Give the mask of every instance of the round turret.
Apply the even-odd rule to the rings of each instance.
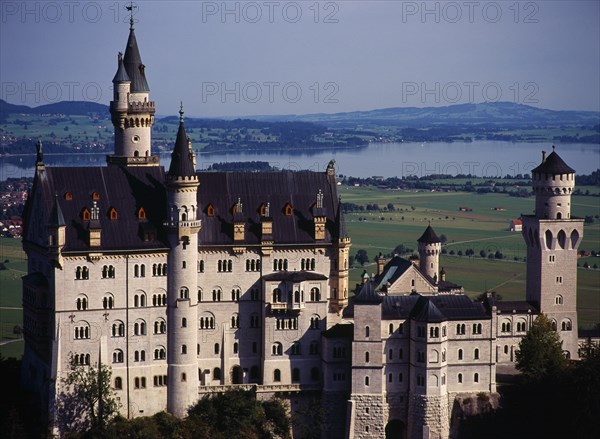
[[[438,277],[439,267],[439,257],[441,250],[441,241],[430,226],[428,226],[424,233],[418,240],[419,262],[419,268],[422,273],[426,275],[437,284],[439,276]]]
[[[546,157],[545,151],[542,152],[542,163],[537,167],[532,170],[533,189],[536,199],[535,214],[537,218],[544,219],[570,219],[570,207],[571,195],[573,191],[575,182],[575,171],[566,164],[555,151],[553,146],[553,152]]]

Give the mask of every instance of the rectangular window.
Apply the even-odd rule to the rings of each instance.
[[[554,263],[555,261],[555,255],[549,255],[549,261],[550,263]]]

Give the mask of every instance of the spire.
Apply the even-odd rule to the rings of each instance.
[[[36,159],[36,163],[43,163],[43,155],[42,144],[41,140],[38,140],[36,143],[36,154],[37,152]]]
[[[168,175],[172,177],[193,177],[196,173],[188,144],[187,137],[185,130],[183,118],[183,106],[182,103],[179,111],[180,117],[180,122],[175,144],[172,154]]]
[[[430,224],[420,238],[419,238],[417,242],[428,244],[439,243],[441,243],[441,241],[438,236],[437,236],[433,230],[433,229]]]
[[[145,67],[142,62],[133,26],[133,9],[137,7],[132,5],[126,8],[131,12],[130,25],[130,32],[123,61],[128,77],[132,80],[131,92],[149,92],[149,87],[145,75]]]
[[[123,56],[122,52],[118,52],[118,69],[112,81],[114,83],[127,82],[131,82],[131,81],[128,75],[123,62]]]
[[[58,200],[58,194],[55,194],[54,204],[51,212],[48,225],[52,227],[58,227],[67,226]]]

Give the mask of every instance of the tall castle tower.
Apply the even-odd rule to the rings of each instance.
[[[197,283],[198,233],[202,224],[197,218],[197,194],[199,183],[194,165],[195,159],[188,143],[183,120],[183,110],[180,109],[180,123],[169,169],[166,179],[167,197],[167,220],[165,224],[170,248],[168,259],[167,309],[168,327],[168,348],[167,352],[168,372],[168,385],[167,410],[178,417],[185,416],[188,407],[197,400],[198,388],[198,379],[196,349],[198,337],[196,324],[197,318]]]
[[[441,249],[441,241],[435,233],[432,227],[429,225],[423,234],[418,240],[419,264],[420,271],[430,277],[437,285],[439,278],[439,260]]]
[[[146,165],[159,166],[159,156],[151,156],[151,129],[154,122],[155,108],[155,103],[149,100],[149,88],[135,35],[132,16],[130,22],[130,32],[124,57],[120,52],[118,58],[118,68],[113,81],[113,100],[110,104],[110,110],[114,127],[115,153],[107,157],[108,164],[133,166]]]
[[[527,271],[526,300],[538,304],[540,311],[551,319],[563,342],[563,350],[572,358],[577,357],[577,314],[576,310],[577,276],[577,249],[583,237],[583,220],[571,218],[571,197],[575,182],[575,171],[566,164],[555,151],[553,146],[553,152],[546,157],[546,153],[542,152],[542,163],[532,171],[533,189],[536,198],[535,215],[522,216],[523,226],[522,233],[527,245]]]

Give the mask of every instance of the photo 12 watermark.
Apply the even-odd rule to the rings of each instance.
[[[522,1],[485,2],[475,1],[423,1],[419,2],[409,1],[402,1],[401,23],[447,23],[451,24],[462,23],[498,23],[503,21],[526,24],[535,24],[539,23],[540,6],[538,2]]]
[[[292,23],[307,22],[329,24],[339,24],[339,17],[340,3],[328,1],[288,1],[284,2],[274,1],[264,1],[260,2],[250,1],[202,1],[201,6],[201,23],[245,23],[250,24],[263,23]]]
[[[23,105],[44,104],[49,104],[64,101],[79,101],[102,102],[107,94],[103,92],[101,85],[95,82],[62,81],[32,82],[4,81],[0,83],[0,96],[3,100],[13,103],[17,102]]]
[[[284,103],[295,104],[301,102],[307,102],[329,104],[336,104],[340,102],[339,97],[340,86],[334,81],[317,82],[300,82],[294,81],[284,82],[272,81],[228,82],[206,81],[201,83],[201,97],[202,103],[214,102],[227,103],[247,103],[251,104],[262,103]]]
[[[107,20],[116,23],[129,22],[139,9],[136,2],[121,3],[123,2],[96,1],[1,1],[0,6],[0,20],[1,24],[20,23],[74,23],[78,22],[95,23]]]
[[[474,178],[501,178],[507,176],[516,176],[528,174],[540,163],[528,162],[515,162],[503,166],[499,163],[494,161],[486,162],[473,161],[453,162],[402,162],[400,178],[417,177],[419,178],[431,175],[436,175],[471,176]]]
[[[534,81],[515,82],[504,84],[493,81],[486,82],[474,81],[422,82],[407,81],[401,83],[402,103],[419,104],[437,104],[441,103],[452,104],[464,103],[497,102],[503,101],[521,104],[539,104],[540,86]]]

